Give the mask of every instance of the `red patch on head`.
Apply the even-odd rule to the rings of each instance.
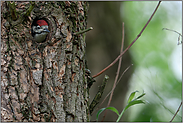
[[[44,20],[38,20],[37,23],[39,26],[48,25],[46,21]]]

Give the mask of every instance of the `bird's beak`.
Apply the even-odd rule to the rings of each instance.
[[[50,31],[48,29],[44,29],[44,31],[49,33]]]

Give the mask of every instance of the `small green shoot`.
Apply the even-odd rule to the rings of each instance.
[[[106,107],[108,108],[104,108],[100,109],[97,113],[97,118],[96,119],[98,122],[98,118],[101,113],[105,110],[108,109],[114,112],[119,116],[119,113],[117,109],[113,107]]]
[[[130,107],[136,104],[139,104],[144,103],[144,104],[146,103],[142,100],[137,100],[141,98],[146,94],[144,93],[143,93],[139,96],[135,98],[134,99],[136,92],[137,92],[139,91],[135,91],[131,93],[127,102],[127,104],[123,110],[120,114],[120,116],[117,109],[113,107],[109,107],[100,109],[97,113],[96,119],[98,122],[98,118],[101,113],[105,110],[108,109],[114,112],[118,115],[118,120],[117,118],[116,122],[120,122],[119,121],[126,110]]]
[[[139,92],[137,91],[133,92],[130,94],[129,100],[128,98],[128,103],[130,103],[134,97],[136,92]]]

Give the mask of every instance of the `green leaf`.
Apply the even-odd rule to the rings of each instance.
[[[146,94],[144,93],[142,94],[135,99],[138,99],[144,96]]]
[[[136,92],[137,92],[139,91],[135,91],[131,93],[128,100],[128,103],[130,103],[134,97]]]
[[[119,116],[119,113],[117,109],[113,107],[106,107],[108,108],[103,108],[98,111],[97,114],[96,119],[98,122],[98,118],[101,113],[105,110],[108,109],[114,112]]]
[[[116,122],[120,122],[119,121],[121,118],[124,112],[130,107],[136,104],[139,104],[144,103],[145,105],[145,102],[141,100],[136,100],[144,96],[146,94],[144,93],[143,93],[139,96],[133,100],[134,97],[136,92],[137,92],[139,91],[134,91],[134,93],[133,91],[129,97],[127,106],[126,106],[120,114]]]
[[[97,122],[98,120],[99,115],[107,108],[104,108],[100,109],[97,113],[96,118]]]
[[[117,109],[113,107],[108,107],[105,109],[108,109],[114,112],[119,116],[119,113]]]
[[[135,101],[131,101],[125,108],[127,109],[132,106],[136,104],[144,103],[145,105],[145,102],[141,100],[133,100]]]
[[[123,114],[129,107],[135,105],[136,104],[145,103],[141,100],[133,100],[135,101],[131,101],[123,110],[119,116],[116,122],[120,122],[119,121],[121,118]]]

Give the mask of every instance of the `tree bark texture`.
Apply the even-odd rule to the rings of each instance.
[[[27,121],[32,122],[36,121],[46,122],[44,121],[56,122],[60,121],[61,122],[71,121],[84,122],[89,121],[88,102],[88,96],[87,80],[85,76],[85,34],[74,35],[75,32],[79,32],[86,29],[86,23],[88,7],[88,2],[67,2],[41,2],[35,1],[37,2],[1,2],[1,58],[1,121],[18,121],[16,122]],[[36,17],[39,18],[44,18],[48,23],[50,32],[45,43],[38,43],[33,40],[31,33],[31,24]]]

